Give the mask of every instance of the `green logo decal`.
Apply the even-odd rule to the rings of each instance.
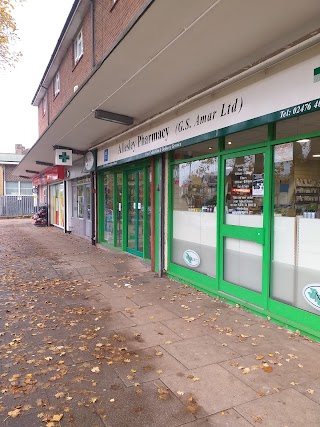
[[[200,257],[195,251],[188,249],[190,250],[186,250],[183,254],[183,258],[186,264],[190,267],[195,268],[199,266],[200,264]]]
[[[311,284],[306,286],[305,286],[303,290],[303,295],[306,301],[312,306],[318,310],[320,310],[320,284]]]

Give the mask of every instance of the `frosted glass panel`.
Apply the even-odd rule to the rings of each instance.
[[[224,280],[237,285],[260,293],[262,289],[262,252],[263,248],[262,245],[254,242],[230,238],[224,238]]]

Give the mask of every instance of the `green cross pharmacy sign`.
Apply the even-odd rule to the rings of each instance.
[[[56,149],[55,156],[55,164],[58,165],[68,166],[72,166],[72,150],[64,149]]]

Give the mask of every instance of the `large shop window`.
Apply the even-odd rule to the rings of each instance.
[[[197,160],[181,163],[174,166],[173,173],[173,228],[172,251],[171,261],[176,264],[202,273],[212,277],[216,277],[216,214],[217,192],[218,158],[206,158],[208,159]]]
[[[320,301],[319,289],[320,277],[320,144],[320,137],[309,139],[301,139],[274,147],[274,227],[271,298],[299,308],[319,315]],[[282,126],[281,132],[295,123],[292,122]],[[312,117],[305,117],[304,122],[312,123]]]

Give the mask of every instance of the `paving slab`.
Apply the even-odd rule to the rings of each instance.
[[[257,398],[256,392],[242,382],[217,364],[213,364],[177,375],[173,375],[166,377],[162,377],[162,380],[169,389],[179,397],[184,404],[190,403],[190,406],[194,406],[194,415],[198,418],[213,414],[217,412],[226,410],[242,403],[254,400]]]
[[[252,427],[252,424],[247,421],[239,414],[235,410],[231,409],[230,410],[222,411],[218,413],[211,416],[202,418],[187,424],[183,427]]]
[[[157,379],[161,379],[161,377],[186,371],[186,367],[180,363],[160,346],[149,348],[142,350],[137,350],[134,355],[134,357],[131,357],[132,362],[129,366],[127,363],[115,364],[113,365],[114,369],[122,380],[127,386],[131,386],[137,383],[142,383],[151,381]]]
[[[250,355],[234,359],[230,362],[224,362],[220,364],[231,373],[257,391],[264,394],[269,394],[291,386],[297,384],[320,377],[319,352],[309,349],[302,343],[297,342],[289,343],[285,341],[281,342],[273,341],[257,347],[255,352]]]
[[[130,349],[142,349],[159,345],[162,345],[169,341],[171,342],[180,341],[181,339],[178,335],[173,332],[168,328],[159,322],[151,322],[150,324],[146,324],[128,328],[118,330],[117,333],[125,336],[127,344]]]
[[[141,307],[137,306],[132,308],[132,310],[128,310],[122,313],[124,314],[137,325],[141,325],[145,324],[149,322],[158,322],[170,319],[178,319],[178,316],[165,308],[158,305],[151,305],[153,306]]]
[[[310,427],[319,427],[320,423],[320,419],[319,406],[312,400],[293,389],[287,389],[275,394],[263,397],[254,401],[243,404],[235,407],[236,411],[254,425],[258,425],[264,427],[299,427],[303,426]]]
[[[225,347],[220,343],[215,341],[211,336],[203,336],[187,339],[178,342],[167,344],[162,344],[163,348],[189,369],[197,368],[206,365],[236,358],[239,355]]]

